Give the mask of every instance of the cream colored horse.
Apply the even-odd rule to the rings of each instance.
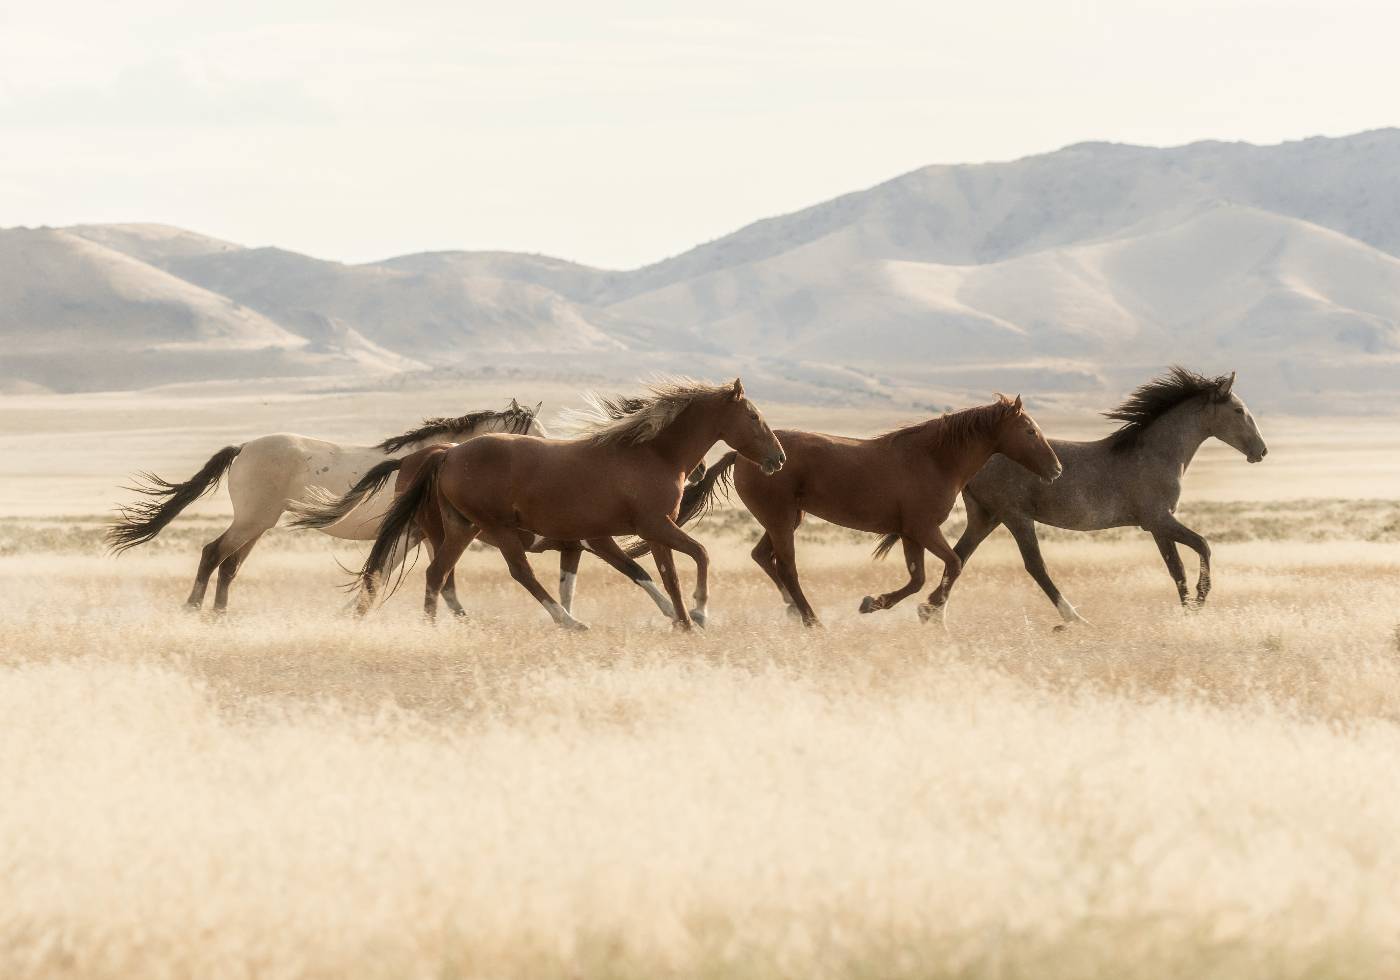
[[[219,572],[213,611],[224,612],[231,583],[260,536],[276,524],[290,501],[310,501],[314,487],[346,491],[377,464],[435,444],[461,442],[485,433],[498,432],[546,436],[535,409],[525,409],[513,400],[505,411],[481,411],[458,417],[426,419],[423,425],[373,446],[352,446],[286,433],[268,435],[217,451],[198,473],[183,483],[170,483],[150,473],[142,474],[133,490],[150,498],[122,508],[120,517],[107,532],[112,551],[121,552],[154,539],[187,505],[217,487],[226,472],[234,517],[228,528],[204,546],[187,607],[196,611],[202,606],[209,579],[216,567]],[[352,518],[320,529],[325,534],[347,540],[374,540],[393,498],[391,488],[364,502]],[[444,589],[443,596],[455,613],[462,612],[454,590]],[[408,551],[399,548],[400,561]]]

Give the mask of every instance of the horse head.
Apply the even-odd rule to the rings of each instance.
[[[999,452],[1038,476],[1047,483],[1052,482],[1061,474],[1063,467],[1058,457],[1034,419],[1026,412],[1020,394],[1013,400],[999,394],[1000,401],[1007,411],[996,433],[995,451]]]

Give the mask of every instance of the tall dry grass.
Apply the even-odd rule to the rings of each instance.
[[[854,613],[861,595],[898,584],[899,564],[869,565],[868,544],[815,530],[804,546],[806,581],[828,628],[808,635],[786,622],[768,583],[746,567],[739,527],[710,532],[717,554],[714,627],[703,637],[672,636],[642,594],[589,560],[579,586],[586,636],[559,634],[487,551],[468,555],[460,577],[472,621],[427,628],[416,619],[419,573],[389,605],[363,624],[346,620],[331,554],[277,545],[254,554],[223,623],[179,613],[194,555],[175,548],[113,562],[84,553],[80,543],[0,559],[0,977],[290,977],[745,977],[1311,977],[1400,975],[1400,795],[1391,776],[1400,750],[1399,551],[1375,540],[1246,540],[1218,549],[1215,596],[1201,614],[1182,614],[1150,540],[1057,540],[1045,548],[1052,572],[1096,628],[1053,634],[1054,613],[1000,539],[979,553],[954,599],[947,636],[919,627],[911,604],[870,618]]]

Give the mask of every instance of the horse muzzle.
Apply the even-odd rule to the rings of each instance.
[[[1063,471],[1063,465],[1057,462],[1054,467],[1041,475],[1042,480],[1048,484],[1052,483],[1062,475]]]
[[[764,475],[770,476],[781,470],[786,460],[785,454],[781,454],[776,456],[772,456],[765,460],[761,465],[761,469]]]
[[[1260,462],[1268,453],[1267,447],[1261,445],[1257,451],[1247,454],[1246,457],[1248,463],[1252,464]]]

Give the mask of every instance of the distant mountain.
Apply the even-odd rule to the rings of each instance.
[[[1327,389],[1391,387],[1400,380],[1400,129],[1268,146],[1213,142],[1163,149],[1091,143],[1006,163],[928,167],[792,214],[766,219],[662,262],[632,271],[604,271],[544,256],[499,252],[426,252],[358,266],[324,261],[273,248],[247,248],[162,225],[115,225],[0,232],[1,384],[33,383],[68,389],[264,374],[379,374],[430,366],[448,368],[527,363],[559,373],[586,363],[625,372],[639,365],[763,364],[774,376],[864,392],[907,391],[936,378],[941,387],[1032,384],[1047,392],[1121,386],[1167,360],[1254,373],[1250,391],[1327,408]]]

